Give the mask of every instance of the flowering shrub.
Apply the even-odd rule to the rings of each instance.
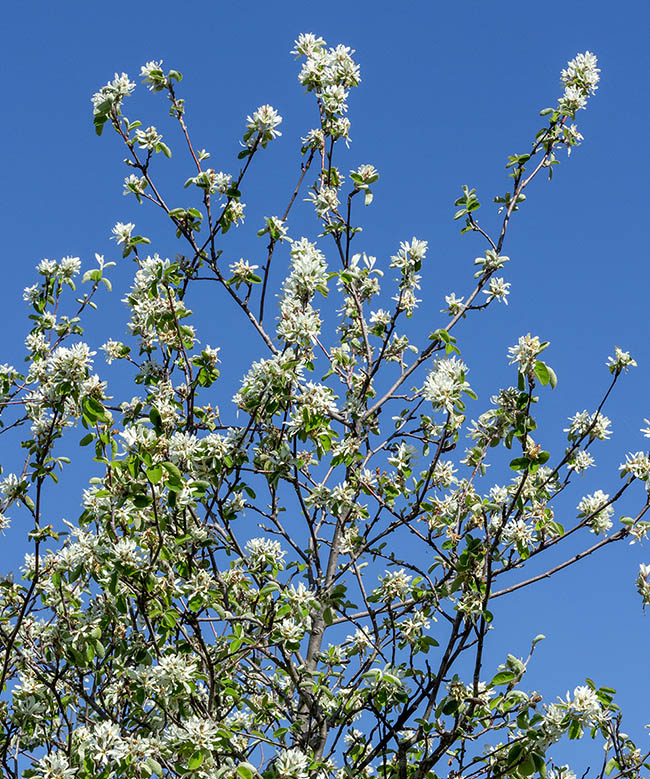
[[[428,249],[427,240],[402,241],[391,257],[375,258],[363,252],[357,204],[371,205],[379,173],[365,162],[345,176],[334,164],[340,142],[349,142],[348,96],[361,77],[351,49],[301,34],[293,52],[301,59],[300,82],[316,101],[318,125],[304,135],[299,180],[282,215],[266,217],[259,233],[267,249],[256,261],[223,257],[222,234],[245,223],[244,183],[253,160],[279,137],[282,118],[269,104],[252,111],[243,124],[239,172],[215,171],[191,140],[178,72],[148,61],[139,75],[150,91],[167,97],[191,167],[184,206],[170,208],[154,170],[173,154],[160,131],[124,115],[136,84],[122,73],[92,96],[95,128],[115,130],[127,151],[124,193],[164,211],[182,248],[174,260],[144,250],[152,241],[121,221],[112,230],[123,257],[136,263],[133,284],[125,294],[128,335],[111,333],[99,354],[131,371],[138,395],[116,401],[98,372],[99,355],[83,341],[82,322],[114,264],[101,258],[81,278],[85,292],[75,299],[81,265],[77,257],[39,263],[39,281],[24,291],[34,325],[27,337],[28,371],[0,366],[0,405],[6,430],[24,429],[25,468],[0,480],[0,529],[14,512],[28,512],[33,522],[21,579],[3,578],[0,589],[0,759],[4,776],[61,779],[176,777],[199,779],[338,779],[369,776],[406,778],[573,776],[569,767],[553,765],[553,746],[562,736],[600,738],[605,746],[603,774],[638,777],[649,760],[622,731],[612,690],[589,681],[558,701],[546,701],[523,683],[539,635],[525,660],[510,655],[495,669],[485,664],[492,601],[543,579],[616,541],[641,541],[647,534],[649,455],[629,452],[620,466],[621,486],[575,498],[575,519],[556,517],[556,498],[594,462],[593,445],[611,435],[603,404],[634,359],[618,347],[607,363],[611,378],[600,406],[569,418],[566,449],[553,455],[538,444],[533,405],[557,383],[554,371],[541,357],[548,343],[526,333],[509,349],[514,385],[496,389],[488,409],[468,417],[468,400],[477,402],[457,340],[465,319],[508,298],[511,286],[502,276],[507,229],[529,186],[583,139],[572,121],[598,87],[599,72],[594,54],[579,54],[560,75],[564,89],[556,107],[547,109],[528,152],[508,158],[511,190],[495,198],[501,225],[493,236],[477,220],[477,192],[464,186],[454,217],[486,244],[465,295],[448,294],[441,324],[416,343],[404,321],[416,316]],[[187,292],[207,280],[240,311],[264,351],[245,374],[229,412],[214,407],[220,350],[199,341]],[[69,461],[58,454],[58,440],[82,428],[81,444],[94,460],[96,474],[83,494],[83,512],[62,543],[48,520],[44,488]],[[584,539],[583,552],[540,574],[525,576],[526,562],[572,537]],[[304,186],[321,234],[315,239],[291,235],[291,209]],[[289,271],[279,290],[276,323],[268,312],[276,250],[287,243]],[[509,450],[510,470],[495,483],[486,475],[495,448]],[[617,517],[617,501],[642,481],[636,516]],[[644,604],[650,604],[650,566],[642,565],[635,583]],[[332,318],[327,295],[338,300],[337,327],[322,326]]]

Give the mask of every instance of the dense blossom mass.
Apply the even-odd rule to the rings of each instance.
[[[571,767],[553,762],[559,739],[597,738],[604,748],[601,777],[640,777],[649,757],[623,730],[612,690],[587,679],[558,700],[526,687],[524,676],[542,635],[534,637],[528,658],[507,654],[500,665],[490,668],[484,650],[498,624],[491,602],[547,578],[612,542],[646,540],[650,454],[628,451],[618,471],[569,499],[571,483],[596,465],[597,447],[612,436],[602,405],[635,359],[617,346],[608,361],[602,402],[569,416],[562,451],[546,452],[533,409],[558,381],[544,354],[550,343],[533,334],[521,335],[503,356],[513,378],[483,406],[469,383],[470,369],[461,356],[463,323],[511,294],[503,251],[510,219],[524,205],[528,186],[583,139],[573,120],[597,89],[599,70],[593,53],[578,54],[560,74],[563,91],[555,108],[548,108],[528,152],[507,158],[511,190],[495,197],[496,231],[478,223],[478,193],[463,186],[454,218],[484,246],[466,290],[446,293],[436,326],[420,311],[431,246],[422,236],[396,242],[380,256],[365,252],[359,205],[371,206],[380,173],[367,160],[344,172],[350,140],[349,98],[361,75],[352,49],[303,33],[295,43],[300,83],[316,102],[315,125],[302,138],[300,169],[287,199],[235,253],[225,234],[248,223],[243,196],[261,152],[279,140],[282,118],[271,104],[252,109],[243,122],[236,169],[209,168],[210,152],[193,144],[179,74],[153,59],[141,67],[140,79],[150,92],[169,99],[170,131],[126,116],[142,109],[131,100],[136,86],[123,72],[92,96],[95,131],[114,130],[127,152],[123,194],[164,214],[180,249],[138,233],[133,209],[112,228],[113,245],[134,268],[133,281],[120,295],[128,315],[94,348],[82,339],[85,318],[111,288],[111,263],[100,254],[82,276],[78,257],[41,260],[37,281],[23,292],[33,325],[26,338],[27,370],[0,364],[0,405],[4,428],[28,457],[0,477],[0,531],[28,518],[30,548],[19,573],[0,579],[0,762],[6,779],[341,779],[363,777],[405,779],[576,778]],[[77,443],[94,474],[80,496],[82,515],[61,532],[54,490],[70,460],[61,453],[60,438]],[[220,341],[242,325],[257,339],[238,387],[219,390]],[[186,154],[186,186],[168,197],[157,171],[172,154]],[[641,564],[634,584],[644,605],[650,605],[650,565]],[[208,297],[213,331],[200,333],[193,311]],[[301,203],[315,221],[314,238],[294,232]],[[289,271],[277,287],[275,270],[284,262]],[[628,517],[618,510],[624,498],[634,508]],[[206,283],[209,296],[191,294]]]

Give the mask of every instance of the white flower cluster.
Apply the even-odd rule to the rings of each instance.
[[[519,372],[523,374],[531,374],[538,356],[548,345],[548,342],[541,342],[537,336],[531,336],[529,332],[528,334],[519,338],[517,345],[508,348],[509,364],[517,363],[519,367]]]
[[[337,413],[336,398],[332,390],[324,385],[308,382],[301,388],[301,392],[294,398],[294,407],[289,421],[287,425],[287,430],[291,435],[295,435],[303,428],[306,414],[311,418],[318,416],[329,418],[332,414]]]
[[[568,469],[576,472],[577,473],[583,473],[590,467],[594,465],[595,461],[591,454],[584,450],[580,450],[573,455],[567,465]]]
[[[279,776],[288,779],[308,779],[308,768],[311,761],[303,752],[296,748],[283,749],[275,762],[275,768]]]
[[[135,134],[135,140],[139,147],[140,148],[150,151],[154,151],[159,143],[161,142],[163,137],[153,125],[144,130],[136,129]]]
[[[80,272],[81,262],[78,257],[72,257],[68,256],[61,259],[58,264],[55,260],[43,259],[37,266],[37,272],[46,277],[59,279],[63,281],[69,281]]]
[[[143,194],[148,184],[144,177],[139,177],[135,174],[131,174],[124,179],[124,186],[123,195],[134,194],[139,201],[141,195]]]
[[[575,416],[569,418],[569,427],[564,429],[567,434],[567,438],[571,441],[576,441],[589,433],[589,439],[608,440],[611,435],[611,423],[608,417],[598,412],[591,414],[585,410],[581,412],[576,412]]]
[[[214,748],[214,742],[217,737],[219,730],[218,726],[214,721],[197,716],[193,716],[184,721],[181,726],[175,725],[171,726],[167,736],[168,740],[176,744],[182,745],[187,744],[191,745],[194,749],[205,750],[210,750]]]
[[[411,461],[417,452],[416,448],[411,445],[401,442],[394,451],[392,455],[388,459],[388,463],[394,467],[398,471],[410,470],[411,466]]]
[[[272,241],[286,241],[290,240],[288,236],[288,229],[283,220],[276,216],[266,217],[265,215],[264,220],[265,226],[258,231],[257,235],[262,236],[266,234],[269,234]]]
[[[650,565],[644,564],[640,564],[640,567],[636,582],[637,589],[643,600],[643,605],[650,605]]]
[[[627,474],[631,475],[635,478],[647,482],[650,475],[650,459],[645,452],[640,451],[633,453],[628,453],[624,462],[618,467],[622,474]]]
[[[73,779],[77,774],[77,769],[70,767],[69,761],[63,752],[55,752],[41,758],[37,763],[35,768],[36,772],[34,775],[35,779]]]
[[[505,544],[514,543],[519,547],[528,548],[535,536],[534,528],[527,524],[525,520],[521,519],[512,519],[504,526],[502,534],[502,539]]]
[[[232,180],[232,176],[221,171],[217,172],[210,168],[197,174],[197,176],[188,178],[185,184],[185,188],[193,184],[203,189],[210,194],[218,193],[222,196],[227,192],[230,187]]]
[[[252,115],[247,116],[247,128],[244,138],[244,145],[249,149],[259,146],[265,148],[270,141],[282,134],[277,129],[278,125],[282,122],[282,118],[273,107],[267,104],[259,107]]]
[[[280,321],[278,327],[278,335],[288,343],[300,343],[309,344],[319,335],[321,322],[319,314],[309,303],[317,290],[327,293],[327,268],[324,256],[316,246],[305,238],[293,242],[291,248],[291,271],[283,285],[283,292],[280,307]]]
[[[327,49],[325,40],[312,34],[301,34],[295,43],[294,54],[298,57],[304,56],[306,59],[299,75],[299,81],[309,91],[315,91],[322,101],[325,111],[331,115],[346,112],[346,101],[349,89],[358,85],[360,80],[359,68],[352,58],[353,50],[343,45]]]
[[[612,524],[611,518],[614,513],[614,508],[610,505],[606,505],[610,496],[601,490],[595,492],[582,498],[577,507],[579,517],[587,518],[591,531],[596,534],[605,533],[611,528]]]
[[[251,539],[246,543],[245,548],[251,568],[262,569],[268,566],[275,567],[281,570],[284,566],[283,559],[286,553],[281,547],[280,543],[269,539],[260,537]]]
[[[492,277],[489,282],[488,289],[483,291],[487,298],[488,303],[495,299],[506,304],[506,306],[508,302],[507,298],[510,292],[510,288],[511,284],[500,277]]]
[[[51,400],[60,395],[68,395],[74,392],[80,392],[88,376],[88,371],[92,364],[92,358],[94,354],[86,343],[80,342],[69,347],[60,346],[53,351],[45,363],[45,373],[38,373],[42,383],[41,390],[42,396]]]
[[[129,327],[133,334],[140,336],[145,347],[151,347],[158,341],[168,344],[175,344],[179,341],[175,320],[170,315],[172,304],[176,319],[181,319],[189,314],[182,301],[172,292],[172,299],[171,303],[165,290],[159,286],[160,280],[171,264],[169,259],[163,259],[157,254],[145,258],[135,275],[133,285],[129,293],[123,300],[131,309]],[[183,332],[187,338],[193,331],[187,326],[183,326]]]
[[[165,86],[166,80],[162,71],[162,60],[158,61],[148,61],[145,65],[141,66],[140,75],[143,83],[147,85],[150,91],[159,91]]]
[[[430,620],[419,610],[415,610],[409,617],[403,620],[398,624],[398,628],[401,635],[408,643],[413,643],[421,636],[424,631],[430,629]]]
[[[290,353],[285,354],[277,354],[273,358],[254,362],[242,381],[242,386],[233,398],[233,402],[241,408],[251,412],[258,411],[263,412],[263,408],[272,399],[287,404],[292,392],[292,385],[300,383],[302,375],[302,366],[296,366],[294,356]]]
[[[136,84],[130,80],[126,72],[119,75],[116,72],[113,81],[109,82],[91,97],[91,101],[93,104],[95,114],[101,113],[105,113],[107,108],[119,108],[124,98],[132,93],[135,88]]]
[[[470,389],[469,383],[464,379],[468,369],[463,361],[455,357],[436,360],[433,368],[426,378],[422,390],[423,397],[437,408],[444,410],[451,414],[455,405],[460,401],[462,393]]]
[[[561,79],[564,86],[564,92],[558,103],[558,111],[573,118],[577,111],[586,107],[588,97],[596,92],[600,71],[597,67],[597,57],[592,53],[587,51],[579,54],[567,64],[567,68],[562,70]]]
[[[111,339],[100,347],[106,353],[106,361],[109,365],[115,360],[122,359],[128,355],[129,349],[124,343],[117,341]]]
[[[396,571],[390,571],[384,576],[379,578],[381,583],[377,590],[379,597],[384,601],[389,603],[396,599],[404,600],[408,595],[410,591],[409,583],[411,582],[412,576],[405,573],[403,568]]]
[[[316,191],[311,191],[305,200],[313,204],[317,216],[321,218],[326,216],[331,211],[336,211],[339,205],[338,190],[334,187],[322,186]]]
[[[612,374],[618,374],[622,371],[626,371],[631,367],[637,367],[637,362],[631,357],[630,353],[622,350],[617,346],[615,346],[615,353],[613,357],[609,355],[607,362],[607,366]]]
[[[192,683],[199,672],[198,660],[190,654],[170,653],[160,657],[158,664],[150,668],[142,669],[146,682],[158,692],[173,692],[180,686],[184,687],[186,691],[190,691]]]
[[[420,287],[421,276],[418,272],[427,252],[428,242],[419,240],[413,237],[411,242],[401,242],[399,251],[391,258],[389,267],[400,269],[401,277],[399,281],[399,291],[393,299],[396,301],[398,310],[406,312],[407,317],[411,317],[419,301],[416,297],[415,293]]]
[[[251,283],[260,278],[256,276],[255,271],[260,267],[257,265],[252,265],[246,260],[242,258],[228,266],[231,274],[231,278],[229,283],[233,283],[237,288],[244,283]]]
[[[583,726],[588,727],[601,723],[605,718],[605,714],[603,711],[595,691],[589,687],[585,686],[579,686],[574,689],[573,698],[572,700],[568,690],[566,702],[562,701],[572,719],[578,720]]]
[[[117,222],[112,230],[113,236],[118,245],[130,241],[132,232],[135,226],[133,223],[125,223]]]

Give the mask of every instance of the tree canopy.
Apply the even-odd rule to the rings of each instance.
[[[37,282],[23,293],[31,311],[27,371],[0,365],[2,432],[18,438],[26,456],[23,469],[1,477],[1,524],[13,511],[31,516],[30,544],[21,575],[0,581],[0,754],[5,776],[65,779],[168,777],[244,779],[497,777],[571,779],[573,772],[553,761],[553,746],[561,739],[598,738],[605,747],[600,775],[638,777],[649,768],[648,755],[623,731],[613,689],[588,679],[557,701],[525,688],[525,672],[543,635],[535,637],[526,658],[507,654],[496,668],[485,663],[485,646],[499,626],[490,605],[618,542],[636,543],[648,536],[648,452],[624,454],[618,486],[575,495],[576,517],[555,510],[558,501],[594,463],[593,449],[611,435],[604,404],[635,359],[617,346],[608,361],[609,382],[597,407],[570,417],[562,450],[545,451],[535,409],[558,382],[544,356],[548,343],[529,333],[519,336],[508,352],[513,384],[497,387],[487,402],[476,397],[461,353],[463,325],[508,298],[506,242],[510,225],[537,176],[552,176],[561,158],[584,140],[574,121],[598,87],[596,55],[580,53],[561,71],[562,92],[555,106],[545,109],[527,152],[507,158],[508,188],[493,198],[499,222],[494,232],[483,225],[477,191],[463,185],[454,207],[460,231],[484,241],[464,295],[447,294],[445,310],[418,320],[422,275],[427,272],[428,241],[412,236],[375,258],[364,251],[362,230],[380,173],[366,162],[347,172],[337,167],[338,151],[349,140],[348,96],[361,80],[352,49],[305,33],[295,43],[300,82],[314,101],[316,124],[303,137],[295,187],[258,231],[257,263],[227,256],[222,238],[230,230],[245,230],[247,173],[279,135],[282,117],[266,104],[247,116],[236,174],[210,168],[210,153],[193,145],[180,72],[148,61],[139,73],[143,85],[169,103],[170,132],[126,116],[135,83],[122,72],[92,96],[94,129],[116,133],[126,150],[124,194],[166,215],[169,236],[138,235],[132,222],[114,224],[114,239],[136,272],[124,297],[129,321],[117,324],[101,348],[107,362],[120,364],[129,390],[119,397],[101,376],[96,352],[82,337],[87,315],[111,289],[112,262],[101,256],[82,274],[78,257],[40,261]],[[217,404],[220,332],[199,331],[192,296],[201,285],[211,285],[216,306],[231,306],[231,328],[250,327],[259,347],[230,404]],[[52,492],[70,459],[60,453],[60,442],[82,431],[78,459],[87,458],[96,473],[82,493],[83,513],[62,535],[52,526]],[[529,563],[577,536],[583,545],[540,573],[530,573]],[[172,153],[185,156],[188,175],[179,193],[159,173]],[[313,235],[292,234],[292,209],[300,198],[313,206]],[[642,565],[635,580],[642,604],[650,604],[650,566]],[[635,514],[619,516],[617,502],[635,490]],[[278,288],[271,269],[288,260],[290,270]],[[154,250],[176,238],[174,259]]]

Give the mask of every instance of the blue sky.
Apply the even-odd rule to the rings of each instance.
[[[603,364],[616,343],[632,352],[640,366],[623,381],[608,410],[616,436],[600,450],[595,475],[575,486],[566,505],[569,511],[586,492],[617,489],[617,466],[627,451],[645,447],[638,428],[649,414],[650,344],[648,337],[648,98],[650,8],[646,2],[576,2],[548,11],[533,2],[408,3],[401,9],[389,2],[233,4],[200,1],[186,5],[164,1],[156,3],[14,3],[3,11],[2,47],[3,121],[0,126],[2,161],[3,280],[0,297],[5,326],[1,362],[19,363],[28,322],[20,292],[34,280],[33,266],[42,258],[77,255],[90,264],[95,252],[119,258],[109,232],[116,221],[131,221],[153,240],[155,251],[173,256],[177,248],[156,217],[121,194],[123,152],[110,132],[99,140],[92,129],[90,95],[117,71],[136,76],[145,60],[158,59],[184,73],[181,91],[188,104],[187,119],[197,144],[211,150],[215,168],[233,171],[245,117],[260,104],[272,103],[284,117],[282,138],[270,146],[243,193],[250,212],[244,232],[231,238],[231,253],[255,259],[255,233],[263,215],[281,212],[297,174],[299,138],[314,125],[314,106],[297,82],[297,65],[289,53],[297,33],[312,32],[356,49],[364,81],[350,97],[351,145],[342,169],[372,162],[381,174],[372,208],[364,214],[363,249],[384,260],[413,235],[430,242],[421,319],[423,333],[445,323],[438,312],[450,290],[463,295],[482,245],[475,236],[459,236],[452,205],[464,183],[476,188],[483,205],[479,215],[485,228],[498,224],[491,198],[507,189],[506,155],[524,152],[540,123],[538,110],[554,103],[560,91],[559,71],[580,50],[598,54],[602,85],[578,120],[586,140],[567,161],[564,155],[552,182],[537,180],[514,223],[504,251],[513,259],[504,273],[512,285],[511,304],[468,322],[459,331],[460,344],[483,410],[492,391],[513,379],[504,354],[520,335],[529,331],[552,343],[546,355],[561,379],[556,392],[544,394],[540,416],[549,426],[547,445],[558,444],[567,415],[596,405],[609,378]],[[650,546],[611,548],[541,586],[534,595],[525,591],[497,609],[503,635],[494,638],[494,661],[499,662],[504,646],[522,656],[536,633],[547,633],[527,683],[552,698],[590,677],[619,689],[629,731],[648,741],[641,725],[650,721],[650,674],[647,663],[650,615],[644,617],[633,584],[639,562],[650,562]],[[224,387],[234,388],[247,362],[260,355],[233,325],[237,313],[224,307],[213,314],[205,340],[222,348]],[[123,332],[124,312],[119,302],[133,268],[122,262],[114,274],[115,294],[91,323],[88,336],[96,345]],[[166,106],[142,88],[125,113],[164,129]],[[68,477],[67,497],[50,521],[75,517],[84,476]],[[20,556],[22,527],[8,533],[3,568],[13,567]],[[175,184],[190,175],[190,168],[174,158],[167,175]],[[299,228],[314,236],[317,228],[304,209],[298,212]]]

